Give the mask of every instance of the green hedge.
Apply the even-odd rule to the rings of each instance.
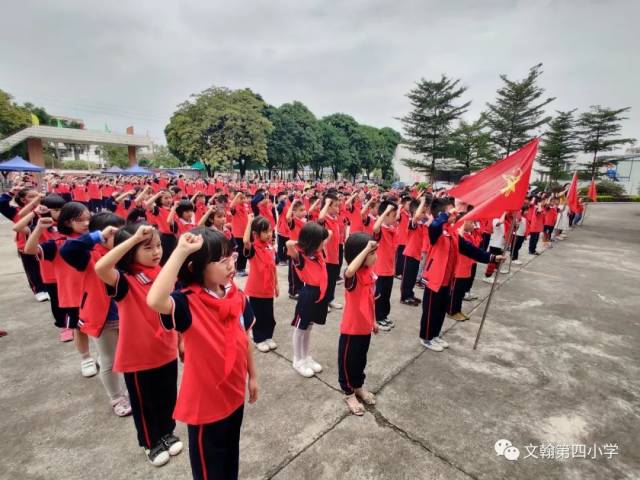
[[[597,202],[640,202],[640,196],[622,196],[602,195],[597,195]]]

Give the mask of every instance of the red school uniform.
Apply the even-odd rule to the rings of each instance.
[[[248,208],[245,203],[242,202],[237,204],[231,209],[232,219],[231,223],[232,229],[232,233],[235,238],[242,238],[244,234],[248,220],[247,216]]]
[[[410,214],[403,208],[401,208],[398,228],[398,232],[396,237],[396,241],[397,245],[401,245],[402,246],[406,245],[408,236],[407,231],[409,222],[411,218]]]
[[[119,336],[117,344],[115,360],[113,370],[119,372],[133,372],[157,368],[167,364],[177,358],[177,335],[175,331],[168,331],[162,328],[159,314],[148,307],[146,303],[146,297],[153,282],[160,271],[160,267],[150,267],[135,266],[135,275],[119,271],[119,277],[115,287],[107,286],[107,292],[118,302],[119,322]]]
[[[41,257],[39,262],[41,277],[44,284],[52,284],[56,283],[56,277],[55,266],[52,260],[47,260]],[[63,237],[58,231],[56,227],[54,226],[42,232],[41,238],[41,243],[46,241],[59,239]]]
[[[473,265],[477,263],[476,261],[464,255],[458,255],[456,261],[454,276],[456,278],[467,278],[471,277]],[[463,238],[472,244],[476,247],[480,246],[482,239],[481,233],[472,232],[464,232]]]
[[[213,423],[228,417],[244,403],[248,370],[247,356],[248,346],[247,330],[252,326],[253,318],[245,308],[247,304],[246,296],[233,283],[226,288],[225,297],[219,298],[212,292],[198,285],[191,285],[179,292],[170,294],[175,306],[172,315],[161,315],[164,327],[183,333],[185,352],[184,370],[174,413],[174,419],[190,425],[199,425]]]
[[[550,207],[544,210],[544,226],[554,226],[556,222],[557,218],[557,209],[554,207]]]
[[[370,335],[374,327],[375,311],[375,306],[374,295],[377,276],[371,267],[361,267],[352,278],[345,278],[345,303],[342,321],[340,325],[340,333],[351,335]]]
[[[360,201],[356,200],[352,204],[351,209],[347,209],[348,217],[350,225],[350,233],[355,233],[363,231],[363,223],[361,214],[361,210],[362,206]]]
[[[426,236],[425,230],[426,228],[423,222],[419,222],[414,226],[410,220],[407,229],[407,242],[403,253],[406,257],[410,257],[418,261],[421,260],[422,249],[424,236]]]
[[[385,225],[383,224],[378,235],[374,235],[374,240],[378,241],[377,258],[373,268],[377,276],[394,276],[395,270],[395,255],[397,228],[393,225]]]
[[[288,225],[289,231],[289,239],[296,241],[298,240],[300,231],[304,225],[306,223],[304,219],[301,219],[294,216],[291,220]]]
[[[273,246],[270,242],[263,242],[259,240],[255,240],[245,251],[250,264],[249,275],[244,290],[245,294],[250,297],[261,298],[274,298],[276,269],[275,258],[275,250]]]
[[[57,238],[40,243],[40,252],[41,258],[52,262],[55,273],[55,280],[58,290],[58,303],[60,308],[77,308],[81,305],[82,291],[81,287],[85,272],[80,272],[64,261],[59,253],[60,248],[67,239],[67,237],[61,236]],[[68,238],[76,238],[80,235],[72,234]]]
[[[319,303],[324,298],[328,284],[328,276],[324,256],[320,249],[314,256],[307,256],[298,249],[298,261],[294,261],[293,264],[300,280],[306,285],[318,287],[320,291],[316,303]]]
[[[321,223],[326,228],[332,233],[325,245],[326,259],[326,263],[336,265],[339,263],[340,226],[338,217],[331,217],[330,215],[326,215]]]

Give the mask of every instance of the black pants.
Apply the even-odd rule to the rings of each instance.
[[[344,255],[344,245],[345,244],[341,243],[339,245],[339,264],[338,262],[339,272],[343,263]]]
[[[238,255],[236,266],[237,271],[242,271],[246,270],[247,258],[244,253],[244,243],[242,238],[235,237],[236,252]]]
[[[287,254],[286,243],[290,238],[279,235],[277,237],[277,262],[287,262],[289,258]]]
[[[329,303],[333,301],[335,297],[335,291],[337,279],[339,275],[340,271],[340,265],[327,263],[326,268],[328,276],[328,281],[326,293],[326,298]]]
[[[160,237],[162,248],[163,249],[160,264],[164,265],[177,245],[177,239],[175,235],[171,234],[161,233]]]
[[[486,251],[488,249],[490,241],[491,235],[492,234],[486,233],[482,233],[482,239],[480,248]]]
[[[256,344],[272,338],[276,323],[274,316],[274,298],[266,298],[248,297],[255,317],[255,323],[253,327],[253,339]]]
[[[470,285],[472,282],[472,278],[471,277],[467,278],[456,278],[453,280],[453,284],[450,290],[450,296],[448,308],[448,313],[453,314],[461,312],[463,299],[465,293],[470,290]]]
[[[391,309],[390,298],[392,290],[394,277],[392,276],[379,276],[376,281],[375,300],[375,311],[376,321],[385,320],[388,316]]]
[[[348,395],[353,394],[355,389],[362,387],[366,378],[365,371],[367,360],[367,355],[371,339],[371,335],[357,335],[341,334],[339,338],[338,359],[338,375],[339,383],[344,393]]]
[[[290,257],[288,264],[288,293],[291,295],[296,295],[299,291],[303,284],[298,275],[293,265],[293,261]]]
[[[536,250],[537,245],[539,238],[539,232],[533,233],[532,231],[529,236],[529,253],[533,254]]]
[[[172,416],[175,406],[177,394],[177,376],[178,368],[177,359],[157,368],[134,372],[124,373],[124,378],[129,394],[133,417],[137,433],[139,445],[148,449],[153,448],[164,435],[173,433],[175,426],[175,422]]]
[[[52,283],[50,284],[44,284],[45,288],[49,295],[50,299],[50,306],[54,320],[54,325],[59,328],[68,328],[69,321],[68,314],[69,314],[68,309],[66,309],[59,307],[59,304],[57,288],[57,284]]]
[[[473,283],[474,282],[477,270],[477,263],[473,263],[471,271],[471,275],[467,284],[465,294],[471,290]]]
[[[22,262],[24,270],[26,274],[29,285],[34,294],[41,292],[46,292],[46,289],[42,281],[38,259],[36,255],[25,254],[25,253],[18,251],[18,253]]]
[[[424,290],[422,305],[422,313],[420,321],[420,338],[427,340],[431,340],[439,335],[444,321],[449,297],[449,286],[443,287],[436,293],[427,287]]]
[[[513,247],[512,256],[512,260],[518,260],[519,252],[524,242],[525,238],[524,236],[516,236],[515,241]]]
[[[410,257],[404,256],[404,270],[402,274],[401,289],[401,300],[406,300],[415,297],[414,288],[416,284],[420,261]]]
[[[89,208],[90,212],[95,213],[99,212],[101,210],[102,204],[102,199],[90,199],[89,202]]]
[[[244,405],[242,405],[229,416],[216,422],[200,425],[188,425],[189,447],[189,454],[192,474],[194,480],[234,480],[238,479],[239,459],[239,445]]]
[[[398,245],[396,250],[395,269],[395,276],[403,275],[404,266],[405,260],[404,253],[405,245]]]

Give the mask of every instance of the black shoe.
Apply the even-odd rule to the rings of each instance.
[[[293,300],[297,300],[298,298],[298,294],[292,295],[293,294],[289,294],[289,298]]]
[[[146,455],[149,462],[154,466],[159,467],[164,465],[169,462],[170,458],[170,454],[162,440],[160,440],[153,448],[149,449],[144,449]]]
[[[171,456],[175,456],[182,452],[183,448],[183,444],[179,438],[172,434],[167,434],[160,439]]]

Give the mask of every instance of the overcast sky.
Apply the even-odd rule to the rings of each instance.
[[[107,2],[57,0],[49,2],[24,0],[3,3],[0,36],[0,88],[14,95],[18,102],[30,101],[43,106],[52,114],[83,118],[88,128],[103,129],[106,122],[115,133],[133,124],[137,133],[147,133],[155,140],[165,144],[163,130],[176,106],[193,94],[213,85],[233,88],[250,87],[274,105],[300,99],[319,117],[336,112],[348,113],[361,123],[402,129],[397,119],[408,111],[407,93],[418,78],[436,79],[443,73],[459,79],[469,88],[464,99],[473,101],[467,118],[474,119],[500,86],[500,73],[515,79],[524,77],[529,67],[543,61],[544,71],[541,83],[548,95],[557,97],[550,110],[585,109],[594,103],[612,107],[632,106],[629,119],[624,125],[624,135],[640,138],[640,1],[430,0],[307,1],[303,0],[237,1],[116,0]]]

